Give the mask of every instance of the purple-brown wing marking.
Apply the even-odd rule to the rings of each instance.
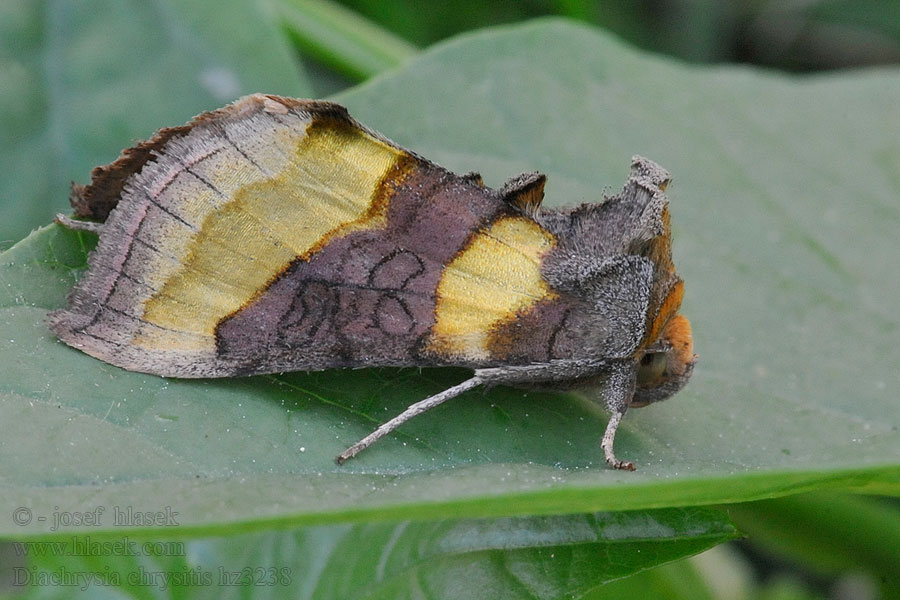
[[[329,242],[306,260],[299,258],[255,302],[230,316],[217,327],[217,347],[222,358],[242,364],[245,373],[271,367],[273,361],[282,369],[345,366],[435,364],[435,357],[422,354],[423,342],[434,323],[435,294],[446,264],[465,246],[469,237],[509,208],[487,190],[433,165],[415,164],[400,185],[384,182],[393,188],[385,195],[388,203],[385,228],[353,232]]]

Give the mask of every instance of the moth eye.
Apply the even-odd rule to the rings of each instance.
[[[667,357],[665,352],[652,352],[646,354],[640,359],[637,374],[637,384],[640,386],[645,386],[656,382],[661,379],[665,371],[667,364]]]

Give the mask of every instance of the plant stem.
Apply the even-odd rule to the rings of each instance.
[[[356,81],[362,81],[384,71],[402,64],[417,53],[417,48],[354,12],[328,0],[273,0],[272,4],[285,28],[298,48],[331,68]]]

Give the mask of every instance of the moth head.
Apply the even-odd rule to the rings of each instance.
[[[687,318],[680,314],[674,314],[662,329],[657,339],[636,355],[637,368],[636,387],[630,407],[639,407],[668,398],[682,388],[691,376],[697,357],[693,352],[693,343],[690,323]]]

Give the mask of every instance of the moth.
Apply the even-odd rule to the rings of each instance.
[[[87,270],[68,296],[67,308],[51,313],[50,327],[63,342],[124,369],[177,378],[228,377],[280,372],[385,366],[460,366],[474,370],[472,378],[411,406],[336,457],[340,464],[411,418],[477,386],[505,385],[585,389],[613,413],[600,443],[608,465],[631,470],[633,465],[614,456],[614,434],[627,409],[666,399],[686,384],[695,363],[690,324],[679,312],[684,287],[672,263],[666,171],[645,158],[633,157],[630,176],[619,195],[562,210],[541,208],[546,177],[538,172],[518,175],[497,190],[486,186],[477,172],[459,176],[395,144],[352,119],[345,108],[335,103],[256,94],[198,116],[184,126],[161,129],[154,137],[124,151],[114,163],[93,169],[90,185],[72,186],[74,218],[58,215],[58,223],[100,235]]]

